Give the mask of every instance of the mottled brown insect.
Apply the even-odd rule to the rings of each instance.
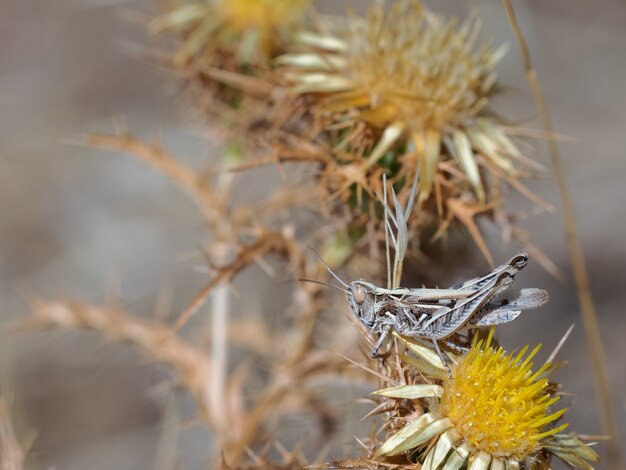
[[[514,282],[515,275],[528,264],[528,256],[525,252],[514,256],[507,262],[484,275],[455,285],[447,289],[399,287],[403,261],[408,246],[406,221],[411,213],[417,185],[416,176],[406,209],[402,210],[396,196],[392,190],[395,214],[387,207],[386,182],[383,178],[385,193],[382,201],[386,213],[385,223],[387,246],[388,288],[382,288],[363,279],[358,279],[348,284],[341,279],[326,265],[330,274],[346,288],[335,286],[346,293],[350,307],[359,321],[368,328],[380,335],[371,352],[372,356],[376,356],[380,347],[392,329],[401,335],[431,340],[441,359],[446,364],[437,342],[441,340],[452,339],[453,335],[463,329],[497,325],[509,322],[518,317],[522,311],[539,307],[548,300],[548,294],[545,290],[533,288],[507,292]],[[389,250],[390,240],[394,248],[394,265],[391,271]],[[453,347],[459,347],[453,342],[446,342]]]

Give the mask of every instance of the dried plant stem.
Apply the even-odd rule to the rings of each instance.
[[[15,436],[13,426],[10,417],[8,406],[6,400],[0,397],[0,468],[3,470],[22,470],[24,458],[23,452]]]
[[[210,381],[211,385],[210,398],[213,415],[220,429],[227,429],[228,421],[224,405],[227,401],[225,396],[228,370],[228,329],[230,306],[230,291],[227,283],[221,283],[213,293],[211,299],[211,352],[212,364]],[[212,243],[211,254],[213,259],[221,265],[226,264],[228,259],[230,250],[228,241],[233,236],[228,231],[229,224],[216,226],[215,238]],[[223,200],[229,197],[234,175],[227,173],[221,173],[216,182],[216,188]]]
[[[242,270],[252,263],[255,259],[273,251],[284,251],[286,242],[285,238],[278,232],[266,232],[259,240],[243,249],[231,264],[220,268],[213,277],[194,297],[186,309],[182,312],[177,321],[174,330],[177,331],[184,326],[191,317],[207,300],[214,291],[216,287],[229,282]]]
[[[261,390],[257,399],[247,407],[240,399],[244,397],[242,385],[234,375],[232,380],[227,377],[226,357],[215,359],[207,356],[204,351],[191,345],[174,335],[168,325],[156,320],[139,319],[118,308],[106,307],[60,301],[38,301],[33,304],[33,315],[17,325],[16,331],[31,332],[50,329],[71,330],[92,330],[117,343],[126,342],[136,347],[152,360],[168,365],[175,371],[181,385],[190,392],[200,412],[201,419],[214,431],[217,442],[216,446],[227,463],[237,468],[251,446],[264,437],[262,428],[268,418],[279,414],[285,399],[289,396],[300,398],[306,395],[307,381],[319,375],[346,374],[346,363],[335,358],[329,353],[314,352],[312,339],[320,306],[317,298],[321,292],[320,285],[299,286],[299,292],[296,297],[302,308],[298,326],[283,339],[288,348],[280,353],[272,369],[272,376],[267,386]],[[226,292],[228,288],[224,283],[213,292],[212,305],[217,312],[221,310],[226,318],[229,310],[228,300],[220,298],[222,287]],[[214,348],[219,355],[229,345],[225,344]],[[0,439],[4,430],[1,420],[2,411],[0,402]],[[214,367],[224,367],[224,371],[212,372]],[[215,385],[214,380],[223,381]],[[219,402],[216,396],[224,401]]]
[[[609,468],[621,469],[620,439],[608,373],[606,356],[591,291],[582,248],[578,237],[573,203],[565,177],[557,144],[554,139],[548,139],[548,147],[562,203],[564,215],[563,221],[565,235],[573,269],[584,327],[592,358],[596,389],[599,400],[604,431],[612,438],[607,442]],[[508,18],[519,45],[528,82],[545,132],[549,135],[553,135],[553,127],[550,114],[538,80],[536,71],[532,67],[529,49],[515,15],[511,0],[503,0]]]
[[[227,418],[224,412],[227,373],[228,369],[228,322],[230,307],[230,294],[228,285],[224,283],[218,286],[213,293],[211,299],[211,352],[212,364],[210,382],[211,392],[210,390],[211,408],[214,416],[220,427],[227,426]]]
[[[168,177],[180,187],[198,206],[209,223],[222,223],[221,213],[222,199],[216,195],[194,170],[182,164],[174,157],[159,146],[150,145],[127,134],[111,135],[96,134],[88,136],[88,144],[96,147],[124,152],[131,154]]]
[[[59,301],[35,302],[33,316],[19,325],[19,329],[27,332],[48,329],[76,330],[81,329],[93,330],[116,342],[127,342],[137,347],[156,362],[167,364],[175,370],[182,385],[190,391],[200,411],[202,417],[210,426],[215,424],[211,411],[210,361],[202,350],[197,349],[173,335],[167,325],[155,320],[139,319],[120,310],[113,308]]]

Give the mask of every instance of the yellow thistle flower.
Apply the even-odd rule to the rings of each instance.
[[[203,54],[211,56],[220,51],[231,51],[242,63],[263,63],[281,48],[282,35],[301,21],[305,10],[309,6],[310,0],[210,0],[202,2],[187,3],[155,19],[150,26],[154,32],[169,31],[182,34],[185,38],[176,58],[177,65],[183,65],[196,56]]]
[[[516,355],[506,353],[501,347],[493,348],[491,344],[494,329],[485,341],[475,341],[467,354],[454,357],[449,375],[440,360],[432,351],[417,344],[403,340],[419,359],[405,358],[419,368],[420,372],[439,379],[440,384],[413,384],[381,390],[375,393],[389,398],[417,400],[432,397],[426,411],[410,421],[383,443],[375,456],[393,456],[405,453],[419,453],[424,469],[458,469],[465,466],[469,469],[549,468],[549,454],[556,455],[575,468],[592,469],[589,461],[598,462],[597,454],[576,437],[562,432],[568,424],[554,425],[566,410],[554,411],[550,408],[559,401],[547,379],[551,366],[548,362],[533,373],[532,360],[540,346],[527,353],[529,348],[525,347]]]
[[[440,161],[451,160],[460,168],[479,202],[485,202],[488,196],[483,183],[481,169],[515,179],[517,172],[513,162],[522,156],[517,148],[486,109],[498,78],[494,68],[506,49],[492,50],[488,41],[477,45],[481,22],[475,18],[468,19],[459,26],[456,18],[447,20],[428,11],[419,0],[398,0],[387,10],[382,0],[373,4],[366,19],[349,17],[345,28],[328,28],[341,31],[335,34],[300,34],[303,51],[277,58],[278,63],[284,66],[295,93],[316,96],[319,110],[333,113],[335,122],[328,123],[329,128],[352,122],[353,132],[345,131],[352,141],[364,124],[379,131],[379,138],[363,166],[365,171],[378,163],[391,151],[400,156],[408,150],[414,150],[422,161],[420,180],[420,197],[425,200],[431,192]],[[347,142],[340,142],[336,147],[345,149]]]

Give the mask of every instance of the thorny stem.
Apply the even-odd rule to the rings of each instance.
[[[133,155],[168,177],[178,185],[180,189],[188,195],[197,205],[209,223],[222,223],[220,207],[220,198],[202,181],[194,170],[182,164],[175,158],[159,146],[149,145],[127,134],[113,135],[96,134],[88,136],[88,142],[91,146],[125,152]]]
[[[569,253],[573,268],[583,323],[592,358],[596,390],[600,403],[603,427],[605,431],[612,438],[607,442],[608,452],[608,467],[616,470],[623,468],[620,453],[620,439],[607,367],[607,361],[589,282],[589,278],[580,241],[578,237],[574,207],[564,173],[557,144],[555,139],[548,139],[548,148],[558,186],[564,214],[563,225]],[[536,73],[532,66],[529,49],[515,15],[511,0],[503,0],[509,21],[517,39],[519,45],[528,82],[533,94],[536,107],[547,135],[553,135],[553,124]]]
[[[78,303],[50,301],[46,302],[39,301],[34,303],[32,317],[17,325],[16,331],[34,331],[48,329],[83,330],[93,330],[116,342],[127,342],[137,347],[154,360],[168,365],[176,371],[180,381],[192,394],[202,417],[210,426],[214,426],[213,417],[208,399],[210,387],[208,383],[211,365],[204,352],[171,334],[169,327],[160,321],[137,318],[119,309]]]
[[[228,327],[230,307],[230,294],[227,282],[218,285],[211,297],[211,352],[212,366],[211,370],[209,398],[213,414],[219,428],[224,430],[228,429],[228,417],[225,412],[227,375],[228,371]],[[227,241],[231,235],[219,225],[216,230],[215,237],[212,241],[212,258],[221,265],[227,263],[229,255],[229,245]],[[228,197],[229,197],[234,175],[229,173],[220,173],[216,183],[216,188],[223,202],[219,205],[223,208]]]
[[[253,441],[260,425],[270,409],[280,403],[284,397],[296,383],[306,377],[309,372],[304,362],[306,354],[311,348],[311,337],[317,317],[318,310],[315,306],[315,298],[320,292],[319,286],[313,285],[306,288],[300,288],[305,300],[306,309],[302,314],[300,321],[302,329],[292,353],[278,364],[273,378],[272,385],[265,389],[260,398],[247,414],[243,432],[237,442],[228,454],[229,462],[238,462],[241,457]]]
[[[325,375],[333,371],[345,371],[344,361],[332,362],[325,356],[310,354],[312,343],[311,339],[319,310],[316,299],[322,290],[317,286],[302,287],[300,300],[304,309],[295,338],[288,338],[286,342],[293,342],[294,348],[275,365],[270,383],[261,393],[260,398],[249,409],[243,410],[241,415],[229,416],[232,397],[225,395],[221,404],[226,421],[223,426],[217,421],[212,402],[212,362],[200,348],[192,346],[172,335],[168,326],[160,321],[140,319],[123,311],[111,308],[65,302],[37,302],[34,306],[33,316],[17,325],[15,331],[29,332],[47,329],[77,330],[82,329],[95,331],[116,342],[127,342],[137,347],[154,360],[168,365],[176,371],[181,384],[191,393],[205,423],[215,431],[227,463],[236,467],[240,462],[246,451],[259,437],[261,425],[280,406],[287,395],[302,396],[302,383],[318,374]],[[7,441],[7,421],[3,419],[2,401],[0,401],[0,447],[0,452],[0,463],[4,463],[11,454],[5,452]],[[21,470],[21,467],[6,467],[12,470]]]
[[[221,435],[223,455],[229,465],[237,465],[249,447],[259,436],[259,428],[271,411],[280,406],[284,397],[301,389],[304,381],[313,375],[344,367],[343,361],[336,365],[323,358],[310,354],[320,306],[317,299],[321,291],[318,285],[299,286],[295,299],[299,306],[299,324],[294,337],[288,338],[288,353],[275,365],[270,385],[263,390],[254,405],[241,416],[230,416],[229,407],[232,398],[226,394],[227,378],[227,350],[228,285],[239,272],[267,253],[284,254],[299,277],[311,277],[312,273],[299,245],[295,243],[291,234],[284,230],[269,230],[255,223],[249,224],[247,231],[255,234],[255,241],[244,244],[237,235],[242,231],[236,229],[267,212],[272,212],[285,205],[285,197],[280,195],[252,213],[248,210],[228,211],[227,198],[222,196],[232,174],[218,179],[215,188],[211,188],[201,180],[198,174],[159,147],[146,144],[128,135],[96,135],[89,138],[91,145],[127,152],[139,158],[173,180],[198,206],[208,223],[214,230],[214,246],[223,247],[223,252],[211,253],[217,264],[213,277],[196,295],[179,317],[173,331],[160,324],[156,335],[142,334],[137,337],[125,337],[124,328],[113,328],[113,324],[123,324],[124,316],[118,318],[109,311],[104,320],[100,311],[94,307],[85,306],[74,309],[68,305],[52,304],[46,324],[51,321],[65,327],[86,327],[98,330],[115,330],[112,336],[130,340],[152,353],[157,359],[172,365],[179,371],[183,382],[192,392],[206,422]],[[211,298],[213,335],[211,360],[178,339],[175,333]],[[184,348],[183,358],[162,352],[179,348],[167,346],[180,342]],[[158,337],[158,344],[141,344],[153,336]],[[135,320],[128,318],[133,327],[129,331],[142,331],[136,327]],[[229,250],[235,251],[234,258],[227,261]],[[198,365],[192,371],[187,359]],[[317,270],[313,277],[318,278],[324,274]],[[41,316],[33,326],[42,326]],[[109,325],[109,315],[114,323]],[[294,201],[292,195],[286,201]]]
[[[209,399],[213,415],[218,425],[221,429],[227,429],[228,424],[226,414],[224,413],[226,400],[225,399],[228,356],[228,346],[227,342],[228,320],[230,308],[230,294],[228,285],[225,282],[216,288],[211,297],[211,358],[212,362],[210,382]]]
[[[174,331],[179,331],[206,301],[217,286],[230,282],[235,276],[239,272],[252,263],[255,259],[273,251],[278,252],[285,250],[286,241],[281,233],[273,232],[267,232],[256,242],[248,246],[245,246],[232,263],[218,270],[217,274],[196,294],[188,306],[180,315],[174,327]]]

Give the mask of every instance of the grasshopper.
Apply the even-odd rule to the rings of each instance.
[[[452,339],[460,330],[507,323],[518,317],[522,311],[539,307],[548,300],[548,292],[536,288],[524,289],[507,296],[503,295],[514,282],[515,275],[528,264],[528,254],[520,253],[485,275],[456,284],[447,289],[429,288],[411,288],[399,287],[403,260],[407,250],[407,220],[411,212],[416,190],[417,176],[405,210],[401,209],[396,196],[392,190],[395,214],[387,207],[386,181],[383,177],[384,196],[386,249],[388,272],[388,288],[382,288],[363,279],[358,279],[348,284],[341,279],[324,263],[331,275],[346,288],[335,286],[347,294],[348,302],[356,318],[365,326],[380,335],[371,352],[372,357],[376,357],[381,346],[392,329],[401,335],[431,340],[444,365],[448,366],[438,345],[438,341]],[[389,238],[394,245],[394,267],[392,280],[390,267]],[[459,348],[454,342],[445,341],[450,347]],[[396,231],[392,230],[391,223],[395,225]]]
[[[437,341],[448,339],[462,329],[502,324],[514,320],[524,310],[535,308],[544,304],[548,298],[547,292],[540,289],[525,289],[506,297],[501,296],[513,283],[515,274],[527,265],[528,257],[524,252],[513,257],[509,261],[483,276],[454,286],[448,289],[416,288],[398,288],[388,289],[382,288],[362,279],[358,279],[347,285],[347,295],[349,304],[357,319],[368,328],[380,335],[371,353],[374,358],[391,329],[404,336],[430,339],[441,357]]]

